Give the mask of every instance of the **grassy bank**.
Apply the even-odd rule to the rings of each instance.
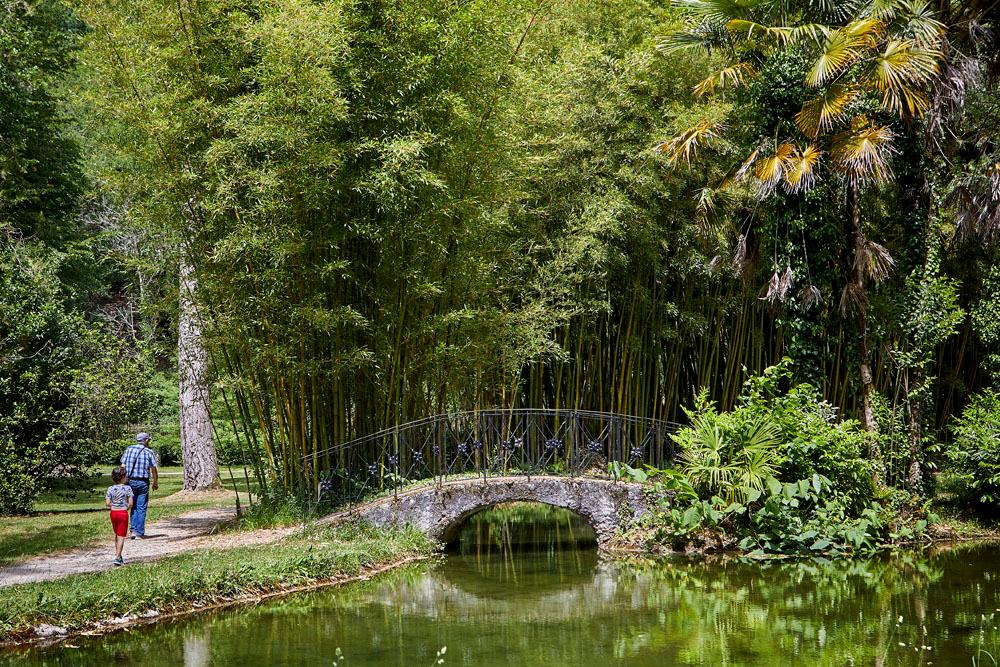
[[[26,516],[0,518],[0,567],[31,556],[82,546],[96,540],[110,540],[111,530],[107,512],[104,506],[104,494],[111,481],[110,474],[111,466],[104,466],[86,479],[71,479],[45,492],[36,504],[36,511]],[[183,486],[182,468],[167,467],[160,470],[159,489],[152,494],[147,517],[148,522],[169,518],[201,508],[235,503],[235,494],[225,499],[215,495],[201,498],[185,494],[177,494]],[[245,482],[238,478],[240,497],[245,506],[247,500]],[[225,488],[232,489],[233,482],[227,479],[222,482]]]
[[[58,580],[3,588],[0,597],[0,643],[28,641],[37,637],[35,629],[40,623],[58,626],[72,632],[92,628],[112,618],[170,613],[316,582],[350,576],[403,559],[430,554],[432,547],[422,534],[411,530],[383,530],[361,525],[316,530],[272,544],[219,551],[197,552],[95,574],[78,575]]]

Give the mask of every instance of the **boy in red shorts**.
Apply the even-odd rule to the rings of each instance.
[[[114,484],[107,489],[105,500],[106,507],[110,509],[110,517],[115,537],[116,557],[114,561],[114,566],[120,566],[124,564],[122,553],[129,522],[129,511],[133,505],[133,490],[127,483],[127,476],[124,466],[118,466],[112,470],[112,477]]]

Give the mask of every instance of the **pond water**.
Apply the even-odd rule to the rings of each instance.
[[[1000,659],[1000,545],[988,544],[860,561],[746,562],[734,559],[705,560],[675,559],[639,564],[599,560],[592,531],[573,514],[538,506],[501,507],[474,517],[443,560],[397,571],[372,582],[298,595],[256,606],[202,615],[66,645],[0,656],[0,664],[51,665],[333,665],[338,647],[344,654],[338,665],[433,666],[438,649],[447,645],[444,665],[659,665],[830,665],[933,665],[994,666]]]

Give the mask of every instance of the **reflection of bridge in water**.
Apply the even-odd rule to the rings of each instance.
[[[659,420],[602,412],[542,409],[480,411],[432,416],[356,439],[303,458],[304,478],[315,482],[316,494],[309,494],[320,512],[334,512],[353,506],[352,513],[380,525],[414,524],[437,540],[447,540],[457,525],[474,512],[503,502],[532,501],[567,508],[588,519],[603,544],[626,522],[634,521],[646,508],[638,485],[620,482],[621,465],[666,467],[674,461],[674,444],[670,437],[677,425]]]

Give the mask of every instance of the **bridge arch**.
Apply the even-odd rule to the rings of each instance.
[[[442,543],[450,540],[465,521],[475,513],[502,503],[524,501],[541,503],[570,510],[585,519],[595,531],[599,547],[604,546],[617,534],[639,519],[647,509],[642,487],[637,484],[582,477],[572,478],[552,476],[512,476],[459,480],[421,486],[392,497],[383,498],[351,510],[348,514],[383,527],[411,525],[422,531],[434,542]]]

